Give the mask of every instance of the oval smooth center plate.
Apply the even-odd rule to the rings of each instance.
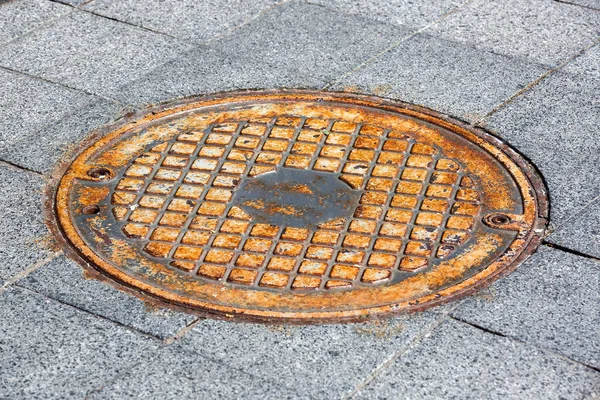
[[[140,297],[207,315],[265,321],[315,322],[356,320],[401,310],[421,309],[465,295],[513,269],[538,247],[547,221],[547,201],[542,182],[532,167],[510,148],[486,132],[418,107],[366,96],[304,91],[272,91],[221,94],[162,106],[92,134],[54,173],[47,196],[49,222],[72,258]]]

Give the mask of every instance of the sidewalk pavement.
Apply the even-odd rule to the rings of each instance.
[[[257,398],[556,399],[600,399],[600,94],[600,3],[596,0],[395,0],[322,0],[306,1],[246,0],[181,1],[169,0],[16,0],[0,2],[0,97],[0,241],[0,399],[131,398]],[[339,325],[278,327],[215,321],[149,306],[100,282],[85,279],[80,268],[53,245],[41,215],[41,195],[46,177],[62,154],[92,130],[138,108],[179,97],[246,88],[280,88],[285,87],[361,92],[418,104],[485,128],[511,144],[538,167],[550,190],[551,230],[540,250],[513,273],[475,296],[420,313],[398,316],[385,321]]]

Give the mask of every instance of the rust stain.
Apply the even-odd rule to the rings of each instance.
[[[48,233],[34,239],[35,244],[41,249],[53,252],[60,250],[60,246],[58,242],[57,242],[52,234]]]
[[[366,336],[372,336],[381,339],[388,338],[392,338],[400,334],[405,330],[405,326],[401,323],[397,321],[393,320],[374,320],[376,321],[368,322],[355,326],[355,330],[358,334]]]
[[[507,146],[485,132],[433,112],[397,102],[356,95],[294,91],[221,94],[164,106],[139,116],[134,115],[91,136],[73,150],[72,158],[58,166],[49,184],[46,201],[50,226],[69,255],[93,270],[93,275],[153,303],[226,319],[248,319],[272,322],[314,322],[362,320],[400,311],[422,309],[468,293],[510,271],[534,250],[543,234],[547,216],[545,189],[532,167]],[[328,218],[309,214],[299,205],[271,201],[284,191],[315,202],[316,211],[332,202],[314,191],[320,184],[316,175],[310,185],[291,180],[276,187],[265,198],[245,202],[246,212],[236,202],[234,195],[242,183],[265,173],[278,174],[284,169],[331,174],[356,194],[356,204],[338,203],[349,215]],[[376,323],[360,332],[386,338],[399,332],[385,323]],[[281,223],[256,222],[249,209],[283,218]],[[285,224],[286,218],[325,219],[314,227]],[[378,93],[385,94],[389,88],[381,87]]]

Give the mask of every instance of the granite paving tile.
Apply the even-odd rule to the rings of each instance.
[[[116,102],[94,97],[93,101],[71,111],[59,120],[42,127],[35,127],[39,130],[17,131],[8,137],[6,141],[0,143],[0,158],[42,173],[49,173],[60,158],[71,148],[96,129],[116,120],[132,109]],[[32,112],[26,108],[22,108],[17,113],[25,117]]]
[[[66,14],[73,10],[69,7],[45,0],[13,0],[15,1],[0,2],[0,44],[8,42],[26,33],[36,29],[53,19]]]
[[[73,111],[86,105],[95,100],[92,96],[35,78],[0,69],[0,85],[3,89],[0,93],[0,158],[4,158],[14,143],[27,138],[37,144],[43,136],[42,141],[51,140],[38,133],[43,127],[59,121]]]
[[[440,39],[426,35],[420,34],[407,40],[359,70],[335,83],[332,89],[364,92],[414,103],[470,121],[479,119],[516,92],[545,72],[546,68],[487,52],[478,50],[466,45]]]
[[[600,194],[600,175],[597,170],[600,163],[600,143],[597,138],[600,124],[600,79],[587,74],[578,75],[556,72],[490,116],[485,125],[513,146],[537,166],[545,180],[549,190],[551,223],[557,225],[577,212]]]
[[[562,225],[558,226],[556,230],[547,240],[551,243],[600,259],[600,197],[591,204],[576,214],[570,219],[566,220]]]
[[[509,0],[494,2],[483,0],[474,0],[457,12],[429,29],[431,34],[447,39],[473,45],[481,49],[555,67],[598,40],[598,24],[600,24],[600,12],[550,0]]]
[[[411,341],[423,331],[428,329],[446,316],[442,307],[435,312],[430,311],[411,315],[405,315],[382,321],[357,324],[310,326],[270,326],[209,320],[203,321],[178,343],[183,350],[203,355],[264,379],[269,379],[295,390],[298,396],[312,398],[338,398],[358,384],[370,371],[385,361],[397,350]]]
[[[597,78],[600,78],[600,44],[597,44],[589,49],[583,54],[567,64],[560,71],[577,74],[588,74]]]
[[[427,0],[415,2],[410,0],[397,0],[392,2],[385,0],[307,0],[311,3],[320,5],[347,13],[360,15],[380,21],[390,23],[412,27],[417,29],[435,21],[439,18],[461,6],[466,1],[460,0]]]
[[[409,29],[388,24],[376,23],[362,17],[343,14],[315,5],[293,2],[275,8],[228,36],[212,43],[210,47],[203,47],[190,51],[178,59],[158,68],[147,75],[121,88],[115,98],[123,102],[136,105],[164,101],[171,98],[227,90],[269,88],[321,88],[328,82],[386,48],[393,42],[408,33]]]
[[[553,351],[586,364],[600,368],[600,345],[598,327],[600,323],[600,261],[589,259],[543,246],[539,251],[513,273],[492,286],[487,296],[477,296],[466,299],[452,314],[457,318],[481,326],[485,328]]]
[[[87,399],[118,399],[129,398],[152,399],[298,399],[303,397],[297,395],[294,391],[284,386],[265,379],[261,379],[249,374],[194,354],[170,348],[166,348],[158,351],[146,360],[123,372],[115,379],[106,383],[99,389],[88,394]]]
[[[131,366],[144,360],[148,353],[156,349],[158,341],[152,341],[107,321],[70,307],[18,288],[11,288],[0,295],[0,352],[2,356],[0,371],[0,397],[8,399],[82,399],[88,391],[95,389],[115,376],[129,370]]]
[[[42,260],[51,253],[48,239],[48,232],[44,224],[41,211],[41,200],[43,184],[43,180],[41,176],[0,163],[0,209],[0,259],[2,263],[0,267],[0,284],[26,269],[35,263]]]
[[[0,48],[0,65],[72,87],[93,93],[107,96],[116,88],[139,77],[160,65],[179,56],[191,48],[189,44],[152,32],[80,11],[73,12],[30,34],[22,37]]]
[[[276,5],[280,0],[215,0],[208,2],[188,0],[169,3],[168,12],[165,8],[164,1],[158,0],[131,0],[115,2],[108,0],[95,0],[84,5],[83,9],[115,19],[180,38],[203,42],[229,33],[238,26],[254,18],[265,10]]]
[[[15,284],[24,287],[59,301],[119,323],[139,330],[162,339],[174,336],[179,331],[198,318],[192,315],[148,305],[132,295],[124,293],[103,282],[86,278],[83,273],[83,268],[62,255]]]
[[[494,335],[456,321],[451,320],[442,324],[421,342],[409,350],[359,393],[357,398],[372,399],[398,398],[413,399],[518,399],[563,400],[595,398],[600,392],[600,373],[584,366],[538,349],[532,346]]]

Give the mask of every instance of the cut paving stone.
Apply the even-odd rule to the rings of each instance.
[[[254,63],[263,63],[274,69],[282,69],[297,75],[314,76],[324,79],[330,79],[347,71],[387,48],[391,44],[410,33],[409,28],[382,23],[376,23],[364,17],[344,14],[315,5],[292,2],[278,7],[256,20],[240,29],[235,34],[213,43],[214,46],[231,56],[242,54],[251,57]]]
[[[2,184],[0,188],[0,243],[0,258],[2,262],[0,269],[0,284],[4,281],[23,271],[28,267],[48,256],[52,252],[44,242],[50,243],[49,236],[45,237],[49,240],[44,240],[44,235],[48,234],[42,218],[41,203],[43,180],[41,176],[6,165],[0,165],[0,180]]]
[[[388,23],[413,27],[414,28],[420,28],[434,21],[463,4],[464,0],[430,0],[415,2],[408,0],[402,0],[391,2],[386,0],[307,0],[311,3],[316,4],[347,13],[356,14]]]
[[[116,97],[125,103],[139,105],[164,101],[178,97],[244,88],[292,88],[296,87],[319,89],[328,82],[386,48],[391,43],[409,32],[406,28],[373,22],[361,17],[346,15],[318,6],[299,3],[289,3],[276,8],[238,30],[232,35],[214,42],[211,46],[194,49],[173,62],[168,63],[136,81],[122,87]]]
[[[91,399],[118,399],[129,398],[152,399],[263,399],[296,399],[301,398],[295,391],[287,388],[283,385],[264,380],[205,358],[199,357],[195,353],[168,348],[158,351],[142,363],[122,372],[117,378],[105,384],[99,389],[89,394],[86,398]]]
[[[30,34],[13,41],[0,50],[0,65],[96,94],[108,95],[116,88],[144,74],[190,49],[190,45],[168,37],[80,11],[76,11]]]
[[[544,68],[498,55],[474,49],[469,46],[439,39],[426,35],[416,35],[378,58],[356,72],[335,83],[333,89],[365,92],[418,104],[471,121],[479,119],[516,92],[545,72]]]
[[[38,28],[53,19],[66,14],[72,11],[70,7],[44,0],[16,0],[5,3],[0,2],[0,44],[8,42],[28,32]]]
[[[85,4],[83,8],[92,12],[155,31],[165,33],[179,38],[183,38],[201,42],[229,33],[238,26],[254,18],[263,11],[278,4],[278,0],[221,0],[206,2],[187,0],[170,3],[167,13],[163,1],[159,0],[146,1],[142,0],[132,0],[116,2],[108,0],[98,0]]]
[[[58,121],[47,125],[40,129],[19,130],[7,138],[4,142],[0,142],[0,158],[29,169],[44,173],[49,172],[62,155],[75,145],[92,131],[114,120],[127,113],[130,109],[115,102],[88,96],[95,100],[73,111]],[[27,106],[19,109],[17,113],[26,118],[31,112]],[[33,100],[30,104],[36,104]]]
[[[10,288],[0,296],[0,318],[3,322],[0,326],[0,351],[2,355],[2,368],[0,368],[0,392],[4,398],[19,399],[31,399],[35,398],[52,399],[83,398],[87,392],[99,387],[114,376],[130,369],[132,365],[146,359],[148,352],[157,348],[156,341],[152,341],[104,320],[33,293],[16,288]]]
[[[597,170],[600,163],[600,143],[597,138],[600,121],[600,105],[597,94],[600,90],[600,80],[588,75],[575,75],[558,72],[552,75],[490,117],[486,126],[515,147],[538,167],[545,179],[549,190],[551,209],[551,224],[560,225],[562,221],[570,217],[598,196],[600,185],[600,175]]]
[[[557,228],[547,240],[550,242],[600,259],[600,197],[598,199],[575,215]]]
[[[229,56],[216,49],[203,47],[188,52],[181,58],[165,64],[143,77],[120,88],[113,96],[120,101],[137,107],[164,102],[174,99],[205,93],[233,90],[241,88],[257,88],[300,87],[318,89],[325,84],[325,80],[309,76],[294,75],[292,71],[288,71],[284,68],[280,69],[253,62],[243,55]]]
[[[152,335],[162,338],[174,336],[178,331],[198,318],[191,315],[164,309],[155,308],[145,304],[133,296],[124,293],[102,282],[86,279],[83,275],[83,269],[78,265],[64,257],[59,257],[16,284],[67,304]]]
[[[16,142],[29,139],[29,146],[36,146],[53,139],[40,135],[40,129],[59,121],[74,110],[82,107],[93,101],[95,97],[38,79],[0,69],[0,86],[3,90],[0,96],[0,158],[9,159],[5,157]]]
[[[492,286],[487,295],[473,297],[466,300],[452,313],[455,317],[499,333],[557,352],[580,362],[600,368],[600,343],[598,339],[598,326],[600,326],[600,311],[597,306],[600,302],[600,262],[546,247],[541,247],[539,252],[510,275]]]
[[[578,74],[587,74],[595,77],[600,79],[600,45],[596,45],[589,49],[583,54],[567,64],[560,70],[563,72]]]
[[[430,33],[443,38],[469,44],[481,49],[551,66],[555,66],[597,41],[597,28],[600,23],[600,13],[583,8],[548,0],[510,0],[499,2],[492,2],[485,0],[474,0],[459,11],[431,28]]]
[[[484,332],[473,327],[452,320],[444,323],[431,333],[421,342],[399,358],[356,396],[367,399],[397,398],[400,393],[402,398],[435,399],[446,398],[475,399],[573,399],[592,398],[599,393],[598,384],[600,373],[584,366],[543,351],[532,346]]]
[[[445,315],[439,313],[445,308],[438,308],[436,312],[427,312],[401,316],[395,319],[359,324],[310,326],[267,326],[248,324],[232,324],[227,322],[211,320],[204,320],[177,344],[187,351],[195,352],[214,360],[218,360],[246,372],[265,379],[271,379],[296,391],[298,397],[319,398],[337,398],[349,391],[370,371],[388,359],[392,353],[412,340],[422,331],[429,328]]]

